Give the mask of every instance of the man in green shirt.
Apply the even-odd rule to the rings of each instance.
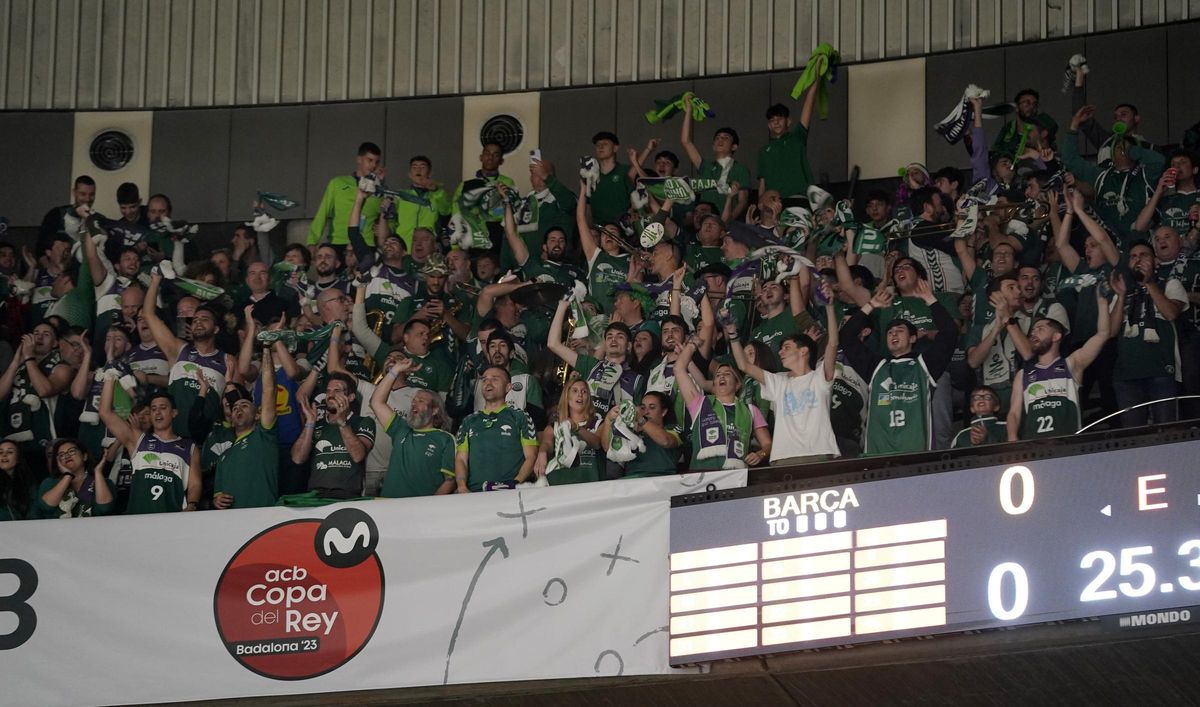
[[[463,493],[511,488],[524,481],[532,474],[538,448],[538,443],[532,420],[527,413],[509,407],[504,400],[510,389],[509,371],[499,366],[488,366],[482,373],[479,383],[485,403],[483,409],[465,418],[459,429],[455,458],[456,493]]]
[[[372,411],[377,420],[386,420],[384,430],[391,439],[393,444],[380,495],[391,498],[450,494],[454,489],[455,437],[441,429],[445,421],[440,398],[430,391],[419,391],[413,397],[407,420],[388,405],[388,399],[396,379],[413,369],[413,360],[401,358],[389,369],[380,385],[376,387],[370,402]]]
[[[766,115],[769,137],[768,143],[758,152],[758,190],[760,194],[769,189],[776,190],[783,196],[804,195],[809,185],[815,183],[807,152],[809,128],[819,82],[815,82],[805,95],[799,122],[793,126],[787,106],[776,104],[767,109]]]
[[[613,307],[614,287],[627,279],[629,267],[629,254],[623,251],[620,240],[620,225],[596,220],[601,226],[594,229],[587,213],[587,200],[581,199],[577,202],[576,223],[583,255],[587,266],[587,284],[590,297],[597,302],[605,313],[610,313]],[[586,193],[586,185],[581,184],[581,193]]]
[[[720,211],[725,205],[726,195],[735,188],[733,208],[728,218],[738,218],[745,210],[748,200],[749,171],[733,158],[740,141],[735,129],[728,127],[718,128],[713,137],[713,159],[704,161],[692,141],[693,121],[691,104],[692,100],[689,95],[685,100],[680,138],[685,152],[697,172],[697,177],[706,180],[715,180],[726,188],[703,189],[697,193],[697,200],[712,204]]]
[[[596,185],[585,201],[591,205],[593,222],[604,225],[618,221],[629,209],[632,184],[628,175],[630,168],[618,162],[616,157],[620,142],[614,133],[607,131],[600,131],[593,136],[594,154],[599,175]],[[585,188],[582,193],[587,193]]]
[[[268,400],[256,410],[251,393],[239,384],[233,384],[224,397],[229,406],[229,417],[234,437],[232,445],[220,455],[216,465],[216,476],[214,484],[213,506],[218,509],[266,507],[275,505],[278,498],[278,436],[275,424],[277,412],[273,392]],[[262,348],[261,379],[263,392],[275,390],[275,367],[271,359],[271,344]],[[254,336],[252,323],[246,336]]]
[[[330,229],[329,243],[343,248],[350,243],[347,231],[351,212],[356,198],[359,179],[373,173],[380,166],[381,150],[374,142],[364,142],[359,146],[354,174],[333,177],[327,185],[319,207],[310,227],[307,241],[310,251],[315,251],[315,246],[322,238],[328,225]],[[373,225],[380,215],[380,199],[373,196],[366,200],[362,207],[362,234],[368,245],[374,248],[374,234]]]
[[[414,230],[419,227],[433,229],[441,216],[448,216],[451,212],[451,199],[442,184],[432,179],[432,164],[429,157],[422,155],[416,155],[410,159],[409,176],[411,184],[410,188],[398,190],[408,198],[399,198],[394,201],[395,214],[395,232],[404,242],[406,249],[410,249]]]
[[[619,322],[609,323],[605,330],[603,339],[604,361],[587,354],[578,352],[563,342],[563,328],[568,305],[565,300],[560,302],[551,325],[547,346],[551,351],[579,373],[587,383],[597,411],[604,414],[625,400],[637,401],[641,399],[645,385],[643,377],[629,367],[632,337],[629,327]]]

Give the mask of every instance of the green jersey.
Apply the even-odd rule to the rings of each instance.
[[[578,354],[576,361],[575,368],[588,385],[594,406],[599,413],[605,414],[613,407],[628,399],[636,403],[640,401],[645,389],[645,381],[643,377],[623,363],[618,363],[606,360],[602,361],[587,354]]]
[[[453,374],[451,367],[442,356],[432,353],[421,356],[406,352],[407,356],[420,366],[407,374],[408,385],[414,387],[421,388],[444,394],[450,390],[450,385]]]
[[[1020,439],[1072,435],[1081,428],[1080,404],[1077,384],[1066,358],[1061,356],[1045,366],[1034,361],[1026,362],[1022,375],[1023,390],[1022,394],[1023,412]]]
[[[26,517],[46,519],[73,518],[108,515],[113,512],[115,503],[111,501],[106,504],[96,503],[96,486],[101,483],[108,488],[110,494],[114,493],[108,478],[88,472],[80,491],[76,492],[73,485],[69,485],[60,502],[54,507],[49,506],[42,500],[43,496],[59,483],[59,478],[48,478],[43,480],[32,497],[30,511]],[[7,517],[0,518],[6,520],[11,519],[12,510],[0,507],[0,514],[7,514]]]
[[[221,455],[216,467],[214,492],[228,494],[233,497],[233,508],[273,507],[278,499],[278,436],[276,427],[266,428],[257,422],[252,429],[234,440],[231,446]]]
[[[126,514],[139,514],[182,511],[187,505],[187,488],[191,473],[191,459],[196,447],[191,440],[181,437],[164,440],[151,431],[141,435],[132,458],[132,475]]]
[[[1190,228],[1189,213],[1191,208],[1200,201],[1200,190],[1194,190],[1190,192],[1179,192],[1161,197],[1157,207],[1156,212],[1159,224],[1171,226],[1182,236],[1187,233]]]
[[[711,264],[723,262],[723,254],[720,247],[708,247],[700,245],[697,243],[689,246],[684,262],[688,266],[689,271],[693,273]]]
[[[332,497],[352,498],[362,495],[365,461],[355,461],[348,450],[339,427],[325,420],[315,428],[312,458],[312,467],[309,480],[309,490],[319,490]],[[375,419],[354,415],[345,423],[364,443],[373,444],[375,433]]]
[[[445,481],[454,479],[454,465],[455,439],[450,433],[434,428],[415,429],[399,415],[394,415],[384,428],[393,443],[381,495],[388,498],[427,496],[433,495]]]
[[[504,482],[514,480],[525,461],[525,447],[537,447],[538,443],[532,420],[526,412],[504,405],[497,410],[485,412],[476,412],[463,419],[458,432],[456,451],[467,454],[468,468],[468,488],[472,491],[482,491],[484,482]]]
[[[875,349],[886,353],[886,346],[883,345],[884,329],[893,319],[902,318],[910,322],[918,329],[919,338],[912,349],[915,354],[923,353],[929,346],[932,340],[925,334],[935,329],[934,320],[930,306],[918,297],[898,295],[889,307],[877,309],[873,312],[875,324],[874,329]],[[937,300],[953,317],[958,318],[957,294],[949,293],[935,293]]]
[[[592,219],[597,224],[602,225],[617,221],[629,210],[631,185],[628,178],[629,166],[617,162],[611,171],[599,174],[598,181],[588,201],[592,209]]]
[[[776,190],[784,197],[805,194],[808,186],[814,183],[811,167],[807,153],[808,128],[798,122],[792,129],[777,138],[770,138],[765,146],[761,148],[758,154],[757,170],[759,178],[763,180],[765,189]]]
[[[968,427],[957,434],[952,441],[951,448],[959,448],[1002,443],[1007,442],[1007,422],[994,416],[983,416],[972,419]],[[985,439],[979,445],[975,445],[971,439],[971,429],[977,425],[982,425],[985,431]]]
[[[878,364],[870,380],[870,392],[865,444],[865,456],[871,456],[930,450],[932,439],[932,426],[930,408],[930,399],[935,383],[920,356],[897,359],[885,359]]]
[[[598,247],[588,265],[588,285],[589,295],[597,302],[604,313],[611,313],[613,309],[614,289],[616,285],[626,282],[629,265],[627,254],[611,255]]]
[[[735,183],[741,188],[749,189],[751,180],[750,174],[747,168],[729,156],[724,164],[716,160],[706,160],[702,161],[697,173],[697,178],[715,180],[731,189]],[[703,190],[697,193],[696,198],[697,202],[704,202],[712,204],[718,213],[724,208],[727,195],[722,193],[716,188]]]
[[[604,478],[605,458],[603,449],[594,449],[584,443],[569,467],[560,467],[547,474],[546,479],[550,485],[559,485],[599,481]],[[600,415],[593,415],[593,418],[581,426],[595,434],[602,423]],[[578,438],[578,434],[573,429],[568,433]]]
[[[5,439],[17,442],[28,442],[37,441],[46,443],[55,437],[53,419],[57,401],[57,397],[44,398],[39,396],[33,386],[26,365],[19,365],[13,379],[12,390],[8,403],[8,416],[7,421],[9,432]],[[37,368],[47,378],[57,366],[65,364],[57,347],[38,361]]]
[[[778,353],[784,338],[789,335],[799,333],[794,316],[786,306],[780,313],[764,320],[755,326],[751,335],[752,340],[760,341],[769,346],[774,352]]]
[[[667,433],[676,442],[676,446],[668,448],[660,445],[647,435],[640,435],[645,445],[645,450],[624,465],[625,474],[622,478],[637,478],[672,475],[677,473],[679,451],[682,444],[680,435],[674,430],[668,428]]]
[[[581,269],[570,263],[542,260],[540,255],[531,250],[529,257],[519,267],[526,279],[541,282],[556,282],[569,288],[573,287],[576,280],[584,280],[584,275]]]

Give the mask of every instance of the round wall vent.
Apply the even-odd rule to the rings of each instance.
[[[491,143],[500,145],[504,154],[509,154],[516,150],[522,141],[524,132],[523,126],[517,117],[506,114],[502,114],[490,118],[485,122],[480,131],[481,146]]]
[[[134,147],[132,139],[127,133],[117,130],[109,130],[101,133],[93,139],[89,147],[89,155],[93,164],[101,169],[108,171],[116,171],[126,166],[132,159],[134,152]]]

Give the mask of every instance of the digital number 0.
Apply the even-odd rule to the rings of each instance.
[[[1001,477],[999,487],[999,500],[1004,511],[1011,515],[1018,515],[1027,512],[1032,506],[1035,495],[1035,485],[1032,473],[1026,466],[1012,466],[1005,470]],[[1019,478],[1021,482],[1021,499],[1019,504],[1014,503],[1014,480]]]
[[[998,565],[993,569],[988,579],[987,592],[989,608],[995,617],[1002,620],[1010,620],[1018,618],[1023,615],[1027,607],[1029,595],[1028,579],[1025,571],[1021,565],[1011,562],[1006,562]],[[1002,594],[1005,575],[1011,575],[1013,580],[1013,598],[1011,607],[1005,608]]]

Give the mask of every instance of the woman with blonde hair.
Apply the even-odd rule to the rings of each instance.
[[[540,436],[540,445],[534,473],[544,476],[550,485],[556,485],[597,481],[602,478],[605,460],[597,430],[602,420],[595,410],[587,383],[576,372],[568,380],[560,396],[554,422],[545,428]]]

